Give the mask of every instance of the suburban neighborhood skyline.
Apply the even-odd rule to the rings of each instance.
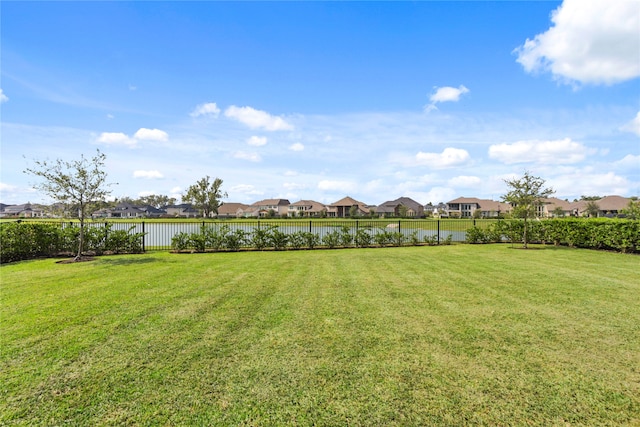
[[[52,203],[32,188],[33,178],[22,173],[34,159],[75,159],[99,149],[107,155],[106,172],[116,198],[163,194],[178,198],[202,175],[220,177],[231,201],[248,204],[260,199],[308,199],[330,204],[347,194],[358,200],[384,201],[403,196],[433,204],[463,196],[497,200],[508,190],[504,180],[523,175],[524,170],[543,178],[561,200],[600,195],[638,196],[640,192],[640,12],[636,1],[618,0],[610,2],[569,0],[544,2],[284,3],[152,2],[2,3],[0,107],[1,111],[0,203]]]
[[[510,204],[502,200],[481,199],[474,197],[461,197],[445,202],[423,204],[405,196],[383,202],[377,205],[357,200],[347,195],[339,200],[326,204],[314,200],[302,199],[292,203],[287,199],[262,199],[250,204],[220,201],[217,213],[211,212],[209,218],[346,218],[354,216],[358,218],[366,217],[379,218],[422,218],[426,217],[467,218],[497,218],[510,214],[513,208]],[[543,218],[572,216],[577,217],[591,216],[606,217],[618,217],[628,211],[632,202],[639,203],[637,198],[628,198],[615,195],[608,195],[600,197],[589,197],[573,201],[565,200],[552,196],[542,198],[535,215]],[[205,218],[203,212],[188,202],[169,201],[161,206],[133,200],[124,199],[92,211],[90,215],[93,219],[180,218]],[[68,208],[60,204],[55,204],[48,206],[28,203],[12,205],[0,204],[0,218],[53,218],[69,216]]]

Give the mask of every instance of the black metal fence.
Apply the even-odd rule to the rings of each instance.
[[[124,230],[130,233],[144,233],[143,242],[143,250],[162,250],[171,249],[172,239],[179,233],[189,234],[202,232],[203,227],[216,231],[225,226],[231,233],[241,229],[249,236],[256,230],[268,227],[275,227],[281,232],[289,235],[301,231],[316,234],[321,241],[326,234],[339,230],[343,233],[345,229],[355,237],[358,230],[366,230],[372,235],[387,232],[399,233],[407,239],[411,238],[423,242],[429,241],[434,243],[451,242],[465,242],[467,230],[474,226],[485,228],[499,220],[492,219],[388,219],[348,219],[344,220],[324,219],[301,220],[295,219],[273,219],[255,220],[211,220],[195,221],[161,220],[134,221],[118,220],[105,222],[93,221],[84,223],[88,227],[101,227],[110,226],[110,230]],[[78,221],[57,222],[63,227],[79,227]],[[243,246],[251,246],[250,241]]]

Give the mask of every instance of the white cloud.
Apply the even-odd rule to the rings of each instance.
[[[582,170],[576,170],[571,173],[558,176],[549,180],[549,182],[559,195],[569,195],[575,197],[579,195],[624,195],[630,192],[632,185],[627,178],[617,175],[613,172],[601,173],[595,173],[592,168],[586,168]]]
[[[130,91],[135,91],[137,90],[137,86],[130,84],[129,83],[128,87]]]
[[[266,137],[252,136],[247,140],[247,144],[253,146],[263,146],[267,144],[267,139]]]
[[[569,83],[604,84],[608,85],[632,79],[640,76],[640,9],[637,1],[609,0],[565,0],[562,5],[552,13],[551,19],[553,24],[546,32],[536,35],[533,40],[529,39],[514,51],[518,56],[517,60],[527,72],[550,71],[557,80]]]
[[[625,156],[625,157],[618,161],[614,162],[614,164],[617,168],[621,168],[631,170],[640,170],[640,155],[635,155],[629,154]]]
[[[299,190],[307,188],[308,187],[304,184],[298,183],[284,183],[283,186],[286,190]]]
[[[469,89],[464,86],[465,85],[461,85],[457,88],[448,86],[442,87],[434,87],[435,91],[430,97],[431,103],[425,107],[425,113],[433,110],[437,110],[436,104],[443,102],[458,102],[461,96],[469,92]]]
[[[452,178],[448,181],[448,185],[453,187],[472,188],[479,187],[482,183],[481,177],[473,176],[459,176]]]
[[[103,132],[97,139],[98,143],[109,145],[123,145],[131,147],[135,146],[138,142],[134,139],[132,139],[123,133],[115,132]]]
[[[297,176],[298,174],[298,172],[289,170],[284,173],[285,176]]]
[[[111,120],[115,118],[115,116],[111,114],[107,114],[107,119]]]
[[[640,136],[640,112],[638,112],[634,119],[633,119],[621,128],[621,130],[631,132],[639,136]]]
[[[457,88],[451,87],[436,87],[435,93],[431,95],[430,99],[433,103],[448,102],[457,102],[463,94],[468,93],[470,90],[463,85],[461,85]]]
[[[442,169],[462,165],[466,163],[470,160],[470,155],[465,149],[445,148],[442,153],[432,153],[418,152],[415,157],[415,159],[418,165],[422,165],[438,169]]]
[[[325,191],[336,191],[347,192],[354,191],[357,187],[355,183],[350,181],[325,180],[324,180],[321,180],[318,184],[318,189]]]
[[[9,98],[4,94],[2,89],[0,89],[0,103],[3,103],[9,101]]]
[[[290,150],[295,151],[303,151],[305,147],[304,146],[302,143],[295,143],[290,146],[289,147]]]
[[[162,173],[156,170],[137,170],[133,172],[133,176],[134,178],[155,179],[159,179],[164,177]]]
[[[584,160],[587,155],[594,152],[580,143],[573,141],[569,138],[560,140],[538,141],[520,141],[510,144],[506,143],[491,145],[489,148],[489,157],[500,161],[507,164],[522,163],[566,164],[573,164]]]
[[[240,185],[232,186],[229,191],[229,192],[233,194],[234,193],[239,193],[247,195],[261,195],[264,193],[261,191],[256,189],[255,186],[246,184],[238,184]]]
[[[218,117],[221,110],[218,107],[216,103],[205,103],[197,106],[190,114],[191,117],[195,117],[206,116],[216,118]]]
[[[423,194],[422,199],[422,203],[426,204],[431,203],[436,204],[442,202],[446,203],[458,196],[454,189],[446,187],[432,187],[431,190]]]
[[[0,182],[0,192],[11,192],[16,190],[17,188],[17,187],[12,185]]]
[[[153,129],[141,128],[134,134],[134,138],[139,140],[162,141],[168,141],[169,137],[167,133],[163,131],[158,129]]]
[[[234,158],[251,161],[252,162],[260,162],[261,158],[259,154],[254,152],[236,151],[233,155]]]
[[[249,107],[243,107],[231,106],[225,110],[225,116],[236,120],[244,124],[253,129],[260,128],[270,131],[287,130],[294,130],[293,126],[280,117],[270,115],[269,113]]]

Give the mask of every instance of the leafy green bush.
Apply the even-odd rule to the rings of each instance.
[[[272,246],[275,250],[281,250],[286,248],[289,239],[289,235],[279,230],[277,226],[274,226],[271,232],[271,238],[270,242]]]
[[[243,230],[237,229],[224,235],[224,245],[228,250],[233,251],[238,251],[247,241],[247,233]]]
[[[353,241],[353,237],[351,233],[351,228],[348,226],[344,225],[341,227],[340,234],[340,245],[344,247],[349,247]]]
[[[291,248],[296,249],[300,249],[304,247],[305,247],[306,241],[305,236],[305,232],[301,231],[297,231],[289,235],[288,243]]]
[[[171,242],[172,249],[179,251],[185,250],[189,248],[190,242],[190,237],[188,233],[180,232],[175,234],[172,238],[172,244]]]
[[[466,242],[472,244],[485,243],[489,243],[489,237],[485,230],[475,226],[473,226],[466,231]]]
[[[368,247],[372,244],[373,240],[373,237],[368,230],[364,229],[358,229],[356,233],[355,240],[356,246],[359,247]]]
[[[330,248],[334,248],[340,245],[341,241],[341,235],[339,231],[335,230],[326,234],[322,237],[322,243],[326,246]]]

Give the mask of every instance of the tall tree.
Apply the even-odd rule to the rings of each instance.
[[[501,197],[504,202],[511,204],[513,210],[512,211],[514,217],[523,218],[524,222],[523,243],[523,248],[527,248],[529,240],[528,231],[528,220],[535,217],[538,209],[546,198],[553,194],[554,190],[550,188],[544,188],[545,180],[534,176],[527,171],[524,174],[521,178],[503,180],[511,190]]]
[[[161,207],[175,204],[176,200],[175,198],[164,195],[159,195],[151,194],[153,195],[143,196],[139,198],[140,203],[145,205],[149,205],[159,209]]]
[[[25,169],[25,173],[41,178],[41,182],[34,184],[34,188],[44,193],[56,201],[76,209],[80,224],[78,250],[75,259],[80,261],[84,244],[84,229],[85,219],[91,206],[96,202],[104,200],[111,192],[108,188],[114,184],[106,182],[106,173],[104,169],[106,156],[97,149],[96,155],[90,159],[81,155],[80,160],[65,161],[58,158],[54,161],[44,160],[34,160],[34,165]]]
[[[189,187],[187,191],[182,197],[182,201],[185,203],[190,203],[197,209],[201,211],[204,217],[209,217],[213,213],[218,213],[218,209],[221,205],[221,198],[227,197],[227,192],[222,192],[220,188],[223,182],[220,178],[215,178],[212,183],[209,176],[206,176],[198,181],[193,185]]]

